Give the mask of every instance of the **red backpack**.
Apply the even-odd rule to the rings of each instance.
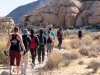
[[[36,43],[35,38],[31,38],[30,44],[30,48],[34,49],[36,47]]]

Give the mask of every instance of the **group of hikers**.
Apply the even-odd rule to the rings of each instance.
[[[37,54],[38,56],[38,60],[39,64],[43,63],[44,62],[45,54],[45,49],[47,49],[47,56],[49,56],[49,55],[52,51],[54,46],[55,38],[55,34],[52,30],[52,28],[49,28],[48,31],[44,31],[43,29],[40,29],[38,34],[36,35],[34,31],[34,29],[32,29],[30,30],[30,34],[28,34],[28,30],[27,29],[23,29],[22,34],[22,35],[18,33],[19,31],[19,27],[15,26],[13,30],[13,33],[9,36],[7,44],[5,49],[4,53],[7,57],[9,54],[10,60],[10,75],[12,75],[14,63],[14,62],[16,58],[17,74],[18,75],[19,75],[20,70],[21,70],[21,74],[26,75],[26,71],[28,63],[28,54],[30,53],[28,53],[30,50],[32,61],[32,65],[31,63],[32,69],[35,65],[35,59]],[[64,35],[64,32],[62,27],[61,26],[57,32],[57,38],[59,43],[58,44],[59,51],[61,48],[61,46]]]

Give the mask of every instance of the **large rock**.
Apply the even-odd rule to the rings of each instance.
[[[76,24],[74,25],[79,26],[83,26],[88,25],[88,18],[91,14],[89,10],[84,10],[78,17],[76,21]]]
[[[90,16],[88,20],[89,24],[96,24],[100,23],[100,16]]]
[[[27,21],[31,22],[32,25],[40,25],[45,26],[49,24],[51,24],[55,27],[64,26],[85,26],[91,24],[95,24],[99,23],[100,15],[100,1],[90,1],[74,0],[51,0],[49,5],[48,5],[44,7],[42,7],[33,11],[34,12],[30,15],[31,16],[26,18],[24,15],[22,18],[22,22],[25,21],[29,20]]]

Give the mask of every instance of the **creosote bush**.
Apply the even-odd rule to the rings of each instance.
[[[89,63],[87,68],[92,68],[93,70],[93,72],[97,72],[100,67],[100,62],[98,61],[94,60]]]

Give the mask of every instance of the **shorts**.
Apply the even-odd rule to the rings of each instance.
[[[10,50],[9,57],[10,55],[10,65],[14,66],[14,63],[16,57],[16,65],[19,66],[20,66],[21,56],[20,52],[18,52],[14,50]]]

